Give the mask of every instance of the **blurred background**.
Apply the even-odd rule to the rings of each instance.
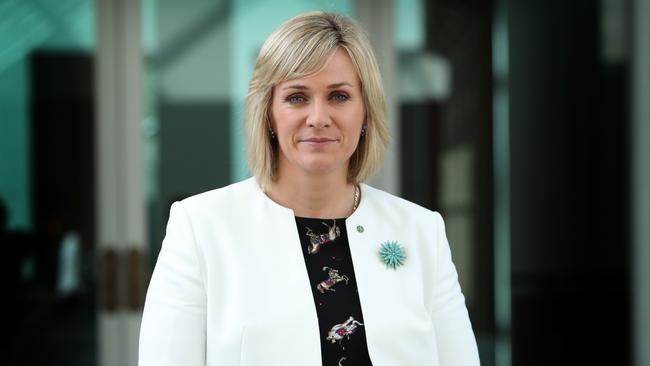
[[[5,365],[69,365],[128,366],[137,364],[137,340],[144,294],[163,236],[171,202],[248,177],[242,130],[243,101],[258,49],[273,29],[299,12],[317,9],[339,12],[357,18],[369,34],[381,66],[388,98],[392,144],[382,171],[368,183],[442,213],[479,345],[482,365],[650,365],[650,1],[644,0],[184,0],[0,0],[0,225],[2,300],[5,309],[0,342],[0,358]]]

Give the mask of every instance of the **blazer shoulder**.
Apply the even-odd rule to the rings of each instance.
[[[201,193],[186,198],[180,201],[189,214],[201,212],[207,210],[213,211],[218,208],[222,209],[227,208],[235,208],[242,205],[244,200],[249,197],[256,183],[255,178],[249,178],[242,181],[230,184],[226,186]]]
[[[420,218],[428,222],[432,219],[436,221],[436,223],[442,221],[442,217],[438,211],[434,211],[400,197],[381,190],[364,184],[363,187],[363,192],[367,197],[361,197],[371,201],[373,205],[384,206],[382,210],[384,212],[393,212],[404,217],[416,218]]]

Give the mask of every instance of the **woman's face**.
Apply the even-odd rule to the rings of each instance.
[[[337,173],[347,176],[348,163],[358,144],[362,127],[365,117],[365,109],[358,76],[349,56],[344,49],[339,48],[330,57],[323,68],[315,74],[303,78],[284,81],[274,87],[271,110],[272,116],[272,127],[276,133],[279,146],[278,174],[303,174],[318,175]]]

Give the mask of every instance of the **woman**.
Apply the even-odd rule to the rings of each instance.
[[[330,13],[310,12],[289,20],[271,35],[259,53],[246,104],[246,126],[250,167],[255,178],[185,199],[172,205],[167,231],[147,295],[140,337],[140,366],[181,365],[372,365],[379,366],[454,365],[478,365],[477,349],[440,215],[360,183],[377,170],[387,143],[384,96],[377,64],[365,35],[351,19]]]

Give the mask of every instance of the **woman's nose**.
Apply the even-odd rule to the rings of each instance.
[[[307,122],[308,126],[317,128],[321,128],[328,127],[331,122],[329,114],[327,101],[316,100],[312,102],[309,110],[309,114],[307,118]]]

